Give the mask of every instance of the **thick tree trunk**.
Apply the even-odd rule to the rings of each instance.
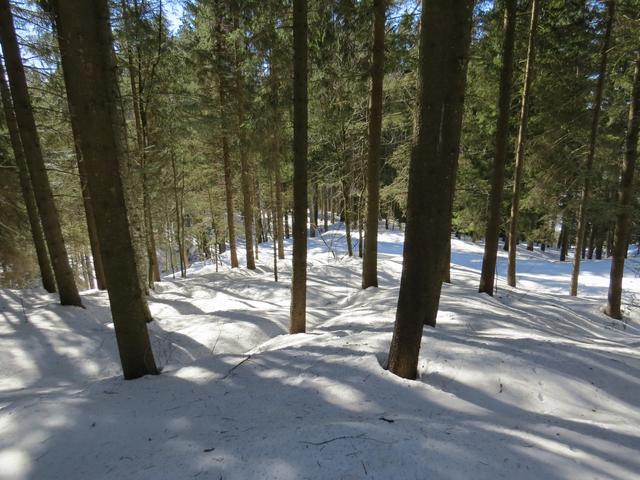
[[[373,9],[373,41],[372,58],[370,70],[371,83],[369,103],[368,147],[366,178],[367,198],[366,226],[362,278],[362,288],[378,287],[377,268],[377,243],[379,208],[379,174],[380,168],[383,95],[384,63],[384,45],[386,9],[386,0],[374,0]]]
[[[621,305],[625,257],[626,257],[630,235],[631,218],[633,203],[634,174],[638,153],[638,143],[640,124],[640,53],[638,51],[635,66],[633,89],[630,104],[624,154],[620,184],[618,192],[618,211],[616,217],[615,238],[613,244],[613,258],[611,262],[610,281],[608,293],[608,300],[605,312],[608,316],[618,319],[622,318]]]
[[[307,211],[307,164],[308,142],[308,100],[307,93],[308,71],[307,60],[308,56],[307,35],[308,30],[307,17],[307,0],[293,0],[293,70],[294,74],[293,87],[293,198],[294,201],[292,274],[291,285],[290,333],[304,333],[306,328],[307,227],[306,223]]]
[[[530,25],[524,83],[521,104],[518,137],[517,136],[515,167],[512,204],[511,209],[509,232],[509,246],[507,280],[508,285],[516,287],[516,261],[518,229],[519,205],[523,180],[523,170],[525,157],[526,139],[531,88],[534,72],[535,47],[539,14],[540,0],[532,0]]]
[[[94,210],[90,195],[87,178],[88,174],[84,160],[82,158],[82,154],[80,149],[78,133],[72,128],[74,137],[77,161],[80,180],[88,234],[96,277],[98,289],[102,290],[106,290],[106,278],[104,272],[102,257],[100,251],[99,239],[96,228]]]
[[[52,270],[35,199],[23,150],[19,131],[14,112],[9,87],[6,81],[3,63],[0,60],[0,91],[4,113],[18,173],[23,198],[26,208],[43,286],[48,293],[56,293],[55,277]]]
[[[92,201],[95,207],[95,217],[107,282],[110,303],[124,377],[130,379],[157,372],[145,322],[149,313],[139,280],[120,171],[126,157],[124,126],[119,108],[119,93],[113,54],[107,0],[94,0],[84,2],[53,1],[52,5],[55,10],[63,69],[72,118],[77,126],[82,156],[87,165],[88,183]]]
[[[0,43],[3,51],[16,120],[18,125],[23,150],[30,176],[36,203],[49,253],[61,304],[83,306],[80,298],[65,246],[57,210],[56,209],[43,158],[20,52],[16,36],[9,0],[0,0]]]
[[[500,81],[500,89],[498,103],[498,116],[495,141],[495,146],[491,188],[488,204],[487,222],[485,233],[485,242],[479,291],[493,296],[501,215],[502,196],[504,188],[505,166],[508,149],[510,108],[513,79],[513,67],[515,35],[517,0],[505,0],[505,7],[502,52],[502,63]]]
[[[402,277],[394,330],[389,357],[389,370],[400,377],[416,378],[419,351],[424,323],[434,326],[443,278],[442,260],[446,253],[451,217],[450,199],[453,182],[450,177],[457,170],[450,164],[457,155],[442,146],[455,147],[461,124],[454,121],[459,103],[464,94],[464,78],[471,33],[473,1],[424,0],[422,4],[417,114],[410,166],[406,227]]]
[[[576,255],[574,255],[570,291],[570,295],[577,296],[581,257],[580,253],[583,249],[585,239],[586,211],[588,206],[591,188],[591,174],[595,153],[599,119],[601,108],[604,86],[606,75],[607,63],[611,34],[613,26],[615,11],[615,0],[608,0],[607,17],[607,21],[602,45],[598,79],[596,87],[589,140],[589,148],[586,162],[583,169],[583,182],[577,222],[576,249]]]

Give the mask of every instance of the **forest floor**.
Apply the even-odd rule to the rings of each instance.
[[[640,266],[640,257],[630,257],[625,282],[625,321],[614,321],[601,313],[608,286],[609,261],[584,261],[579,299],[568,296],[571,262],[559,262],[557,250],[519,252],[519,289],[511,289],[503,283],[506,259],[500,251],[498,293],[494,298],[476,293],[483,246],[460,240],[453,240],[452,285],[444,286],[437,329],[425,328],[417,382],[400,379],[383,369],[391,338],[402,262],[402,232],[382,230],[380,240],[380,289],[359,290],[361,261],[345,257],[343,233],[337,229],[309,242],[308,334],[288,335],[290,260],[280,262],[280,282],[273,281],[271,248],[262,245],[257,272],[195,264],[185,280],[164,278],[149,302],[156,321],[150,324],[153,346],[163,374],[132,381],[122,381],[106,293],[83,292],[84,309],[56,305],[56,297],[36,290],[0,292],[0,479],[21,479],[415,479],[638,479],[640,467],[640,279],[633,274]]]

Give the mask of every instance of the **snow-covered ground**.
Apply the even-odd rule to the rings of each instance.
[[[483,246],[454,239],[452,285],[445,285],[436,329],[425,328],[418,382],[399,379],[383,369],[392,332],[401,266],[402,233],[383,230],[380,240],[380,289],[359,290],[361,261],[345,257],[341,231],[329,231],[322,240],[310,239],[307,334],[287,336],[289,300],[289,260],[280,263],[281,282],[273,283],[271,247],[261,247],[258,272],[194,265],[186,280],[164,279],[150,302],[156,321],[150,326],[157,362],[163,366],[163,375],[125,382],[121,379],[116,347],[105,294],[94,291],[83,293],[86,310],[57,306],[55,297],[38,291],[0,291],[0,479],[360,479],[527,479],[640,478],[640,279],[633,276],[640,263],[631,257],[625,284],[626,321],[614,321],[600,313],[607,292],[609,261],[584,261],[579,299],[567,296],[571,264],[557,261],[557,251],[519,253],[519,289],[504,286],[505,257],[499,256],[499,291],[495,298],[476,293]]]

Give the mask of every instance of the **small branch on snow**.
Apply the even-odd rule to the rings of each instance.
[[[372,441],[382,443],[389,444],[393,442],[386,442],[376,439],[368,437],[363,433],[358,435],[349,435],[341,436],[319,442],[299,441],[301,443],[310,445],[319,446],[325,445],[331,443],[335,441],[349,439],[360,439]]]
[[[229,377],[233,371],[249,360],[252,356],[253,355],[249,355],[241,361],[230,369],[222,378],[221,380],[223,380]]]

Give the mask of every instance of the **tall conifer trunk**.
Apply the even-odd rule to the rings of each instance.
[[[369,103],[368,149],[366,174],[367,196],[366,226],[362,278],[362,288],[378,287],[377,268],[377,242],[379,207],[379,178],[381,147],[382,112],[383,104],[384,54],[385,18],[386,0],[374,0],[373,9],[374,18],[373,23],[373,47],[370,71],[371,83]]]
[[[96,228],[94,211],[87,180],[88,174],[86,170],[86,166],[80,150],[78,135],[74,127],[72,127],[74,138],[78,168],[79,173],[88,234],[97,284],[98,289],[102,290],[106,290],[106,278],[104,272],[102,257],[100,252],[99,239]]]
[[[540,0],[532,0],[530,25],[524,83],[521,104],[518,135],[517,139],[513,193],[508,240],[508,263],[507,282],[511,287],[516,287],[516,259],[518,235],[518,228],[519,206],[523,180],[523,170],[524,166],[530,95],[534,72],[535,48],[539,12]]]
[[[59,294],[61,305],[83,306],[80,298],[65,246],[58,215],[44,162],[23,66],[10,7],[9,0],[0,0],[0,43],[3,51],[16,120],[39,214]]]
[[[293,162],[294,169],[293,178],[293,245],[291,291],[290,324],[290,333],[303,333],[306,329],[307,226],[307,164],[308,142],[308,99],[307,94],[308,72],[308,54],[307,37],[308,33],[307,12],[307,0],[293,0]]]
[[[634,173],[638,155],[638,144],[640,124],[640,49],[636,54],[635,68],[632,94],[630,102],[621,179],[618,192],[618,211],[616,217],[615,235],[613,246],[607,306],[604,311],[608,316],[618,319],[622,318],[621,306],[624,266],[630,234],[631,217],[633,201]]]
[[[580,252],[582,251],[585,240],[586,220],[586,211],[588,206],[591,189],[591,173],[594,160],[601,106],[606,74],[609,47],[615,12],[615,0],[608,0],[607,19],[602,45],[598,79],[596,87],[589,140],[589,148],[586,162],[583,168],[583,175],[584,175],[577,221],[576,250],[576,255],[574,256],[570,290],[570,295],[577,296],[581,257]]]
[[[227,117],[231,114],[229,107],[229,90],[227,78],[227,73],[228,63],[227,58],[228,54],[224,41],[224,35],[223,14],[219,10],[215,33],[215,47],[217,59],[218,94],[220,114],[223,119],[220,130],[224,173],[226,214],[230,249],[230,260],[231,268],[238,268],[239,264],[237,254],[237,247],[234,214],[233,185],[233,177],[230,153],[229,138],[229,133],[227,127],[228,121]],[[216,3],[216,10],[222,8],[219,0]]]
[[[120,170],[126,162],[125,133],[120,110],[119,94],[113,52],[107,0],[89,0],[81,2],[55,1],[51,4],[55,12],[64,76],[72,116],[78,128],[82,158],[86,161],[91,199],[95,207],[95,217],[107,282],[109,297],[120,357],[125,379],[132,379],[148,374],[158,374],[149,340],[146,324],[148,309],[139,279]]]
[[[485,232],[485,241],[482,268],[479,288],[480,292],[493,295],[501,215],[502,198],[504,186],[505,166],[508,148],[511,95],[513,80],[513,67],[515,35],[517,0],[505,0],[504,33],[502,49],[502,63],[500,79],[500,87],[498,103],[498,116],[496,132],[493,168],[490,193],[488,204],[487,222]]]
[[[56,293],[55,277],[52,270],[39,216],[32,186],[23,150],[18,127],[15,117],[11,96],[5,75],[3,61],[0,59],[0,90],[5,118],[17,168],[23,198],[26,208],[43,286],[48,293]]]
[[[400,291],[388,366],[391,372],[402,377],[415,379],[423,327],[426,324],[434,326],[443,278],[442,261],[446,254],[451,218],[450,200],[453,183],[451,177],[456,171],[453,161],[457,162],[457,152],[453,152],[460,134],[457,110],[464,95],[466,65],[471,33],[473,1],[424,0],[422,4],[419,63],[418,98],[413,145],[411,156],[407,208],[407,220]]]

